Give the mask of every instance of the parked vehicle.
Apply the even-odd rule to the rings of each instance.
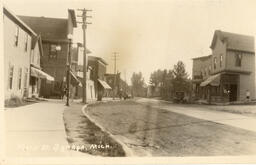
[[[183,91],[176,91],[175,94],[174,99],[173,99],[175,103],[185,103],[186,101],[185,96],[185,92]]]

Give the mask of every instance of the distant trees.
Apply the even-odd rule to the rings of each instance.
[[[145,96],[146,94],[145,84],[144,79],[141,72],[137,73],[134,72],[131,78],[132,88],[132,92],[134,96]]]
[[[149,84],[150,83],[152,90],[152,94],[160,95],[162,98],[167,99],[171,98],[175,92],[176,91],[183,91],[189,93],[191,88],[191,84],[189,79],[188,76],[187,72],[186,72],[184,63],[182,61],[178,61],[178,62],[174,67],[173,69],[167,71],[166,69],[164,70],[162,70],[158,69],[158,70],[151,73],[150,80]]]

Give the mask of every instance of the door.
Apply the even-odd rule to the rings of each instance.
[[[230,94],[229,101],[236,101],[237,99],[237,85],[235,84],[231,84],[230,87]]]

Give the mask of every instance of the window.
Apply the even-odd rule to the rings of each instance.
[[[235,66],[241,67],[242,58],[242,54],[240,53],[238,54],[236,54],[236,61]]]
[[[28,48],[28,34],[26,34],[25,37],[25,52],[27,52]]]
[[[220,67],[222,67],[223,57],[223,55],[220,55]]]
[[[53,44],[50,45],[49,59],[56,59],[57,57],[57,48],[56,50],[57,45]]]
[[[27,88],[27,84],[28,74],[28,68],[25,68],[24,73],[24,88],[26,89]]]
[[[217,58],[215,56],[214,58],[214,69],[216,69],[217,62]]]
[[[33,65],[34,61],[34,50],[32,48],[31,53],[31,62]]]
[[[22,68],[19,69],[18,78],[18,89],[20,90],[21,89],[21,85],[22,75]]]
[[[12,89],[13,83],[13,78],[14,66],[10,66],[9,69],[9,89]]]
[[[19,32],[19,27],[17,25],[15,29],[14,43],[15,46],[18,46]]]

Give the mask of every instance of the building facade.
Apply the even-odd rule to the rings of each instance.
[[[41,35],[44,55],[41,59],[41,64],[42,70],[56,79],[52,82],[45,80],[41,82],[41,96],[46,98],[51,97],[60,97],[63,93],[65,86],[67,67],[69,47],[69,39],[67,38],[68,34],[73,34],[73,28],[77,27],[76,20],[74,10],[68,10],[68,19],[54,18],[39,17],[23,16],[18,17],[27,24],[37,33]]]
[[[212,55],[193,59],[193,90],[196,96],[202,99],[205,99],[209,101],[222,102],[244,101],[247,100],[246,96],[249,91],[250,95],[250,99],[255,99],[255,58],[254,41],[254,37],[238,34],[220,31],[221,30],[216,30],[214,34],[212,42],[210,47],[212,50]]]
[[[82,98],[83,96],[83,75],[84,71],[83,73],[84,53],[84,49],[81,43],[78,43],[77,48],[74,48],[73,55],[72,54],[73,60],[73,70],[75,70],[77,76],[80,82],[80,83],[77,87],[76,85],[75,98]],[[87,101],[95,101],[97,98],[95,92],[95,87],[94,82],[92,79],[91,72],[92,74],[92,69],[91,67],[87,67],[86,80],[86,91]],[[89,54],[91,53],[88,49],[86,53]],[[88,57],[87,60],[88,61]],[[86,63],[88,64],[88,62]]]
[[[5,100],[9,99],[13,97],[20,97],[18,98],[28,97],[29,78],[30,58],[31,43],[33,36],[36,36],[36,33],[31,29],[22,21],[9,10],[5,6],[3,9],[4,16],[3,14],[4,42],[4,71],[5,93]]]
[[[95,97],[96,95],[97,100],[101,100],[103,96],[105,91],[107,90],[111,90],[111,88],[105,80],[106,68],[107,64],[106,61],[99,57],[92,56],[88,56],[88,65],[91,69],[90,75],[90,79],[94,81],[95,93]]]

